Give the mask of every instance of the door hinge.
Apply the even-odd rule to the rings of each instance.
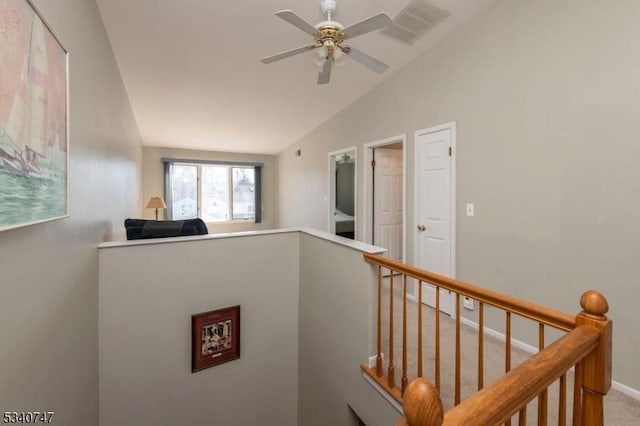
[[[371,167],[375,168],[376,166],[376,162],[377,161],[373,160],[371,162]]]
[[[452,147],[449,147],[449,156],[452,156]]]

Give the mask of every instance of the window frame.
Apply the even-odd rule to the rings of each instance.
[[[227,168],[228,178],[228,220],[223,221],[207,222],[218,224],[245,223],[261,223],[262,219],[262,204],[261,200],[262,186],[262,171],[263,163],[258,163],[223,161],[199,160],[171,158],[162,158],[161,160],[164,166],[164,192],[166,204],[166,216],[168,220],[173,220],[173,215],[172,208],[173,204],[171,187],[172,183],[171,178],[171,166],[175,165],[196,166],[197,174],[197,217],[201,219],[203,202],[202,195],[202,174],[203,166],[221,166]],[[254,170],[254,217],[247,219],[233,219],[233,168],[245,168]]]

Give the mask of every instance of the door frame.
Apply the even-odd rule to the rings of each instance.
[[[327,228],[329,233],[335,235],[335,222],[334,218],[336,198],[336,193],[335,189],[336,183],[336,158],[344,153],[354,152],[354,239],[358,240],[359,235],[358,206],[358,155],[357,146],[354,146],[334,151],[328,153],[328,187],[327,218],[328,224]]]
[[[390,144],[402,143],[403,159],[403,176],[402,181],[403,185],[402,204],[403,211],[402,262],[406,264],[407,254],[407,156],[407,135],[406,133],[363,144],[364,151],[364,155],[363,198],[364,213],[362,223],[362,230],[363,241],[372,245],[373,235],[371,228],[373,221],[373,209],[369,204],[372,198],[370,194],[373,187],[373,171],[369,166],[373,159],[374,148],[380,148]]]
[[[451,145],[452,153],[451,158],[450,205],[450,264],[451,278],[455,279],[457,274],[456,267],[456,218],[457,214],[456,207],[456,180],[457,172],[456,167],[457,149],[457,144],[456,121],[443,124],[418,130],[414,132],[413,149],[414,147],[414,201],[414,219],[417,224],[417,219],[419,215],[419,195],[417,189],[419,186],[419,173],[415,172],[419,169],[419,158],[415,153],[417,150],[417,141],[420,135],[434,133],[445,130],[450,130],[451,134]],[[418,267],[419,261],[419,239],[414,237],[414,265]],[[456,312],[455,307],[455,298],[451,297],[449,311],[451,316],[455,317]]]

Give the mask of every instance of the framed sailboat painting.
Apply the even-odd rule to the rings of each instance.
[[[68,133],[68,53],[32,3],[27,0],[0,0],[0,231],[68,217],[68,164],[69,155]]]

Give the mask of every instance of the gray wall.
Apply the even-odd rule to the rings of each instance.
[[[141,186],[141,143],[126,94],[95,2],[90,0],[62,0],[53,2],[36,0],[44,16],[70,53],[70,210],[71,218],[4,232],[0,236],[0,298],[3,302],[0,313],[0,409],[5,410],[53,410],[55,424],[84,426],[98,423],[98,339],[97,335],[98,283],[98,242],[115,237],[123,219],[139,213]]]
[[[391,426],[402,417],[363,377],[359,366],[375,353],[376,299],[376,272],[372,266],[364,262],[361,252],[306,234],[300,236],[299,374],[299,426],[328,425],[357,426],[348,406],[369,426]]]
[[[105,426],[148,425],[181,425],[296,426],[298,393],[298,266],[299,236],[296,232],[246,237],[216,238],[209,236],[197,241],[150,244],[100,249],[99,335],[100,345],[100,425]],[[241,355],[239,359],[191,374],[191,315],[233,305],[241,305]]]
[[[252,231],[276,228],[277,224],[277,205],[276,196],[277,192],[276,167],[276,161],[275,156],[254,154],[191,150],[170,148],[144,147],[143,152],[143,198],[146,202],[150,197],[159,195],[164,197],[164,169],[161,159],[165,157],[185,159],[248,162],[263,163],[262,176],[262,201],[263,209],[262,222],[258,224],[251,222],[246,223],[240,222],[222,224],[216,223],[208,224],[209,233],[218,233]],[[144,208],[143,217],[152,220],[155,216],[154,210]],[[164,217],[164,211],[160,210],[159,215],[160,220]]]
[[[457,275],[460,279],[569,313],[578,313],[580,293],[589,288],[601,290],[609,300],[614,327],[614,379],[640,390],[640,373],[637,368],[640,338],[634,326],[640,322],[640,294],[635,285],[640,236],[640,144],[637,139],[640,132],[640,56],[636,54],[640,31],[640,2],[592,0],[504,0],[487,13],[412,62],[362,98],[278,155],[279,225],[326,228],[327,152],[400,134],[408,133],[408,229],[413,229],[413,131],[452,121],[457,122]],[[476,217],[464,216],[464,202],[475,202]],[[408,232],[408,261],[413,262],[413,232]],[[303,152],[299,158],[293,154],[298,148]],[[362,205],[361,185],[357,200]],[[358,162],[364,160],[360,146]]]
[[[370,426],[389,426],[402,416],[363,378],[359,367],[374,351],[376,277],[374,268],[363,261],[362,252],[380,252],[373,247],[337,238],[328,234],[290,231],[270,231],[260,235],[195,237],[191,240],[166,239],[159,242],[127,242],[100,248],[99,336],[100,374],[100,425],[188,425],[218,424],[244,426],[334,425],[354,426],[358,424],[349,406]],[[241,304],[241,358],[233,361],[191,374],[191,314]]]

